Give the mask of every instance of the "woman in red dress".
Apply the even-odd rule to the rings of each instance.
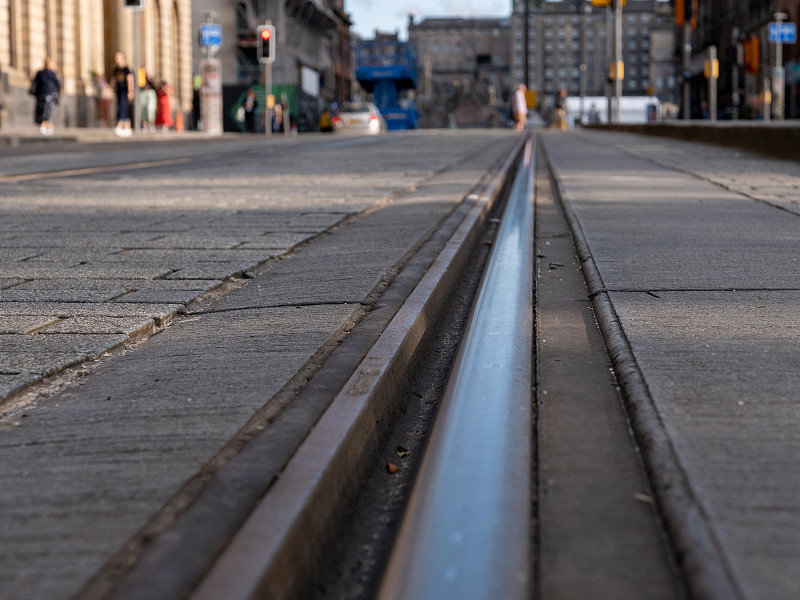
[[[166,81],[161,81],[160,85],[156,88],[157,102],[156,125],[161,127],[165,133],[174,123],[172,116],[171,104],[170,100],[171,90]]]

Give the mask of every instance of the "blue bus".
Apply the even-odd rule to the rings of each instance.
[[[414,97],[418,79],[417,57],[414,47],[408,43],[393,39],[377,39],[358,42],[355,47],[356,77],[363,89],[374,96],[374,100],[386,122],[388,130],[413,129],[419,128],[419,117]]]

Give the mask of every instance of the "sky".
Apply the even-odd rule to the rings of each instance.
[[[408,14],[413,14],[417,22],[426,17],[452,16],[457,17],[506,17],[510,15],[512,0],[345,0],[345,11],[349,13],[354,23],[352,29],[364,39],[372,39],[376,28],[383,32],[392,32],[399,31],[403,40],[407,37]]]

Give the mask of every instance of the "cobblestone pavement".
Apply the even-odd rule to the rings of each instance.
[[[164,529],[222,453],[228,461],[241,447],[240,431],[264,429],[270,418],[250,424],[284,388],[286,405],[320,365],[318,356],[338,344],[414,252],[446,219],[490,167],[505,159],[520,137],[507,131],[490,132],[452,132],[360,138],[319,135],[294,140],[246,138],[127,144],[123,141],[51,146],[35,157],[35,169],[23,160],[3,161],[0,191],[0,400],[0,546],[0,598],[12,600],[71,598],[118,552],[127,566],[138,556],[123,554]],[[273,450],[259,456],[260,468],[279,469],[295,438],[303,440],[315,416],[304,404],[297,411],[303,416],[267,440]],[[225,503],[252,484],[267,486],[272,479],[262,473],[237,479]],[[213,522],[245,518],[227,504]],[[34,177],[18,176],[33,171],[63,171]],[[190,302],[192,314],[179,314]]]
[[[173,319],[182,306],[221,284],[228,276],[246,276],[257,266],[322,233],[344,219],[382,201],[444,167],[451,158],[444,150],[451,142],[433,138],[410,157],[390,145],[355,139],[341,140],[341,152],[320,150],[313,142],[263,146],[250,141],[153,143],[127,147],[120,143],[85,149],[77,143],[60,151],[3,159],[0,171],[2,221],[0,225],[0,399],[54,372],[110,349],[141,333],[146,335]],[[81,175],[14,180],[21,172],[86,169],[91,171]],[[113,169],[113,165],[134,163],[138,167]]]

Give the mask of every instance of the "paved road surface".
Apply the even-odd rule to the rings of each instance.
[[[800,471],[796,462],[800,451],[800,317],[797,310],[797,294],[800,289],[800,169],[796,163],[769,159],[730,149],[620,134],[587,132],[544,136],[545,144],[586,247],[595,276],[589,291],[610,301],[640,373],[631,373],[629,389],[638,420],[636,425],[666,509],[665,515],[698,598],[786,599],[800,596],[796,567],[800,562]]]
[[[230,460],[259,429],[269,428],[325,357],[377,303],[388,283],[470,189],[519,139],[509,132],[434,132],[376,139],[311,138],[294,142],[230,140],[168,144],[104,144],[85,155],[75,145],[25,158],[4,156],[0,170],[0,278],[0,477],[0,598],[68,598],[107,565],[91,589],[102,590],[114,567],[139,556],[138,550],[178,516],[218,465]],[[572,224],[593,299],[673,544],[694,598],[776,600],[800,596],[800,495],[799,326],[796,297],[800,287],[800,170],[797,165],[729,149],[600,131],[547,132],[541,136]],[[271,430],[270,470],[282,463],[274,456],[291,447],[325,405],[298,409],[294,426]],[[45,178],[22,175],[45,168],[75,170],[89,166],[104,169]],[[243,477],[230,489],[232,497],[263,484]],[[80,365],[25,391],[20,389],[75,363]],[[549,338],[538,342],[554,354],[570,350]],[[115,163],[172,161],[118,168]]]

